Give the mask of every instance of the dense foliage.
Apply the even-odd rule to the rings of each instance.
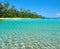
[[[22,7],[19,12],[13,5],[10,9],[9,7],[9,3],[5,3],[5,4],[0,3],[0,18],[46,18],[42,16],[37,14],[36,12],[32,13],[34,12],[30,12],[30,10],[24,10]]]

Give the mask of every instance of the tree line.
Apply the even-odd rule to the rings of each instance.
[[[14,5],[10,8],[9,7],[9,3],[3,3],[5,4],[0,3],[0,18],[46,18],[44,16],[40,15],[39,15],[35,12],[31,12],[30,10],[26,10],[22,8],[19,9],[21,10],[17,10]]]

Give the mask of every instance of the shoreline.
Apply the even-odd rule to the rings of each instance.
[[[15,20],[22,20],[27,19],[25,20],[36,19],[40,19],[41,21],[41,18],[0,18],[0,20],[12,20],[10,19]],[[45,19],[52,20],[50,19],[54,20],[52,19],[60,20],[60,18],[44,18],[43,20]]]
[[[4,20],[2,19],[8,20],[12,19],[15,20],[26,19],[33,19],[31,18],[0,18],[0,20]]]

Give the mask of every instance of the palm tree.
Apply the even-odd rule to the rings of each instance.
[[[21,7],[20,11],[17,10],[14,5],[10,8],[8,10],[9,3],[5,3],[5,4],[0,3],[0,17],[1,17],[5,18],[3,17],[7,18],[5,17],[9,18],[7,17],[14,18],[18,17],[21,18],[46,18],[42,16],[37,14],[36,12],[32,13],[34,12],[30,12],[30,10],[26,10],[22,8]]]
[[[7,17],[8,13],[8,9],[9,3],[8,2],[4,4],[4,8],[3,9],[4,13],[4,17]]]
[[[4,16],[3,15],[3,11],[2,13],[3,7],[3,6],[0,2],[0,17]]]

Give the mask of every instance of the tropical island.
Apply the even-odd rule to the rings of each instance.
[[[22,8],[19,9],[21,10],[17,10],[13,4],[11,8],[9,8],[9,3],[3,3],[5,4],[0,3],[0,18],[46,18],[44,16],[40,15],[35,12],[31,12],[30,10],[26,10]]]

